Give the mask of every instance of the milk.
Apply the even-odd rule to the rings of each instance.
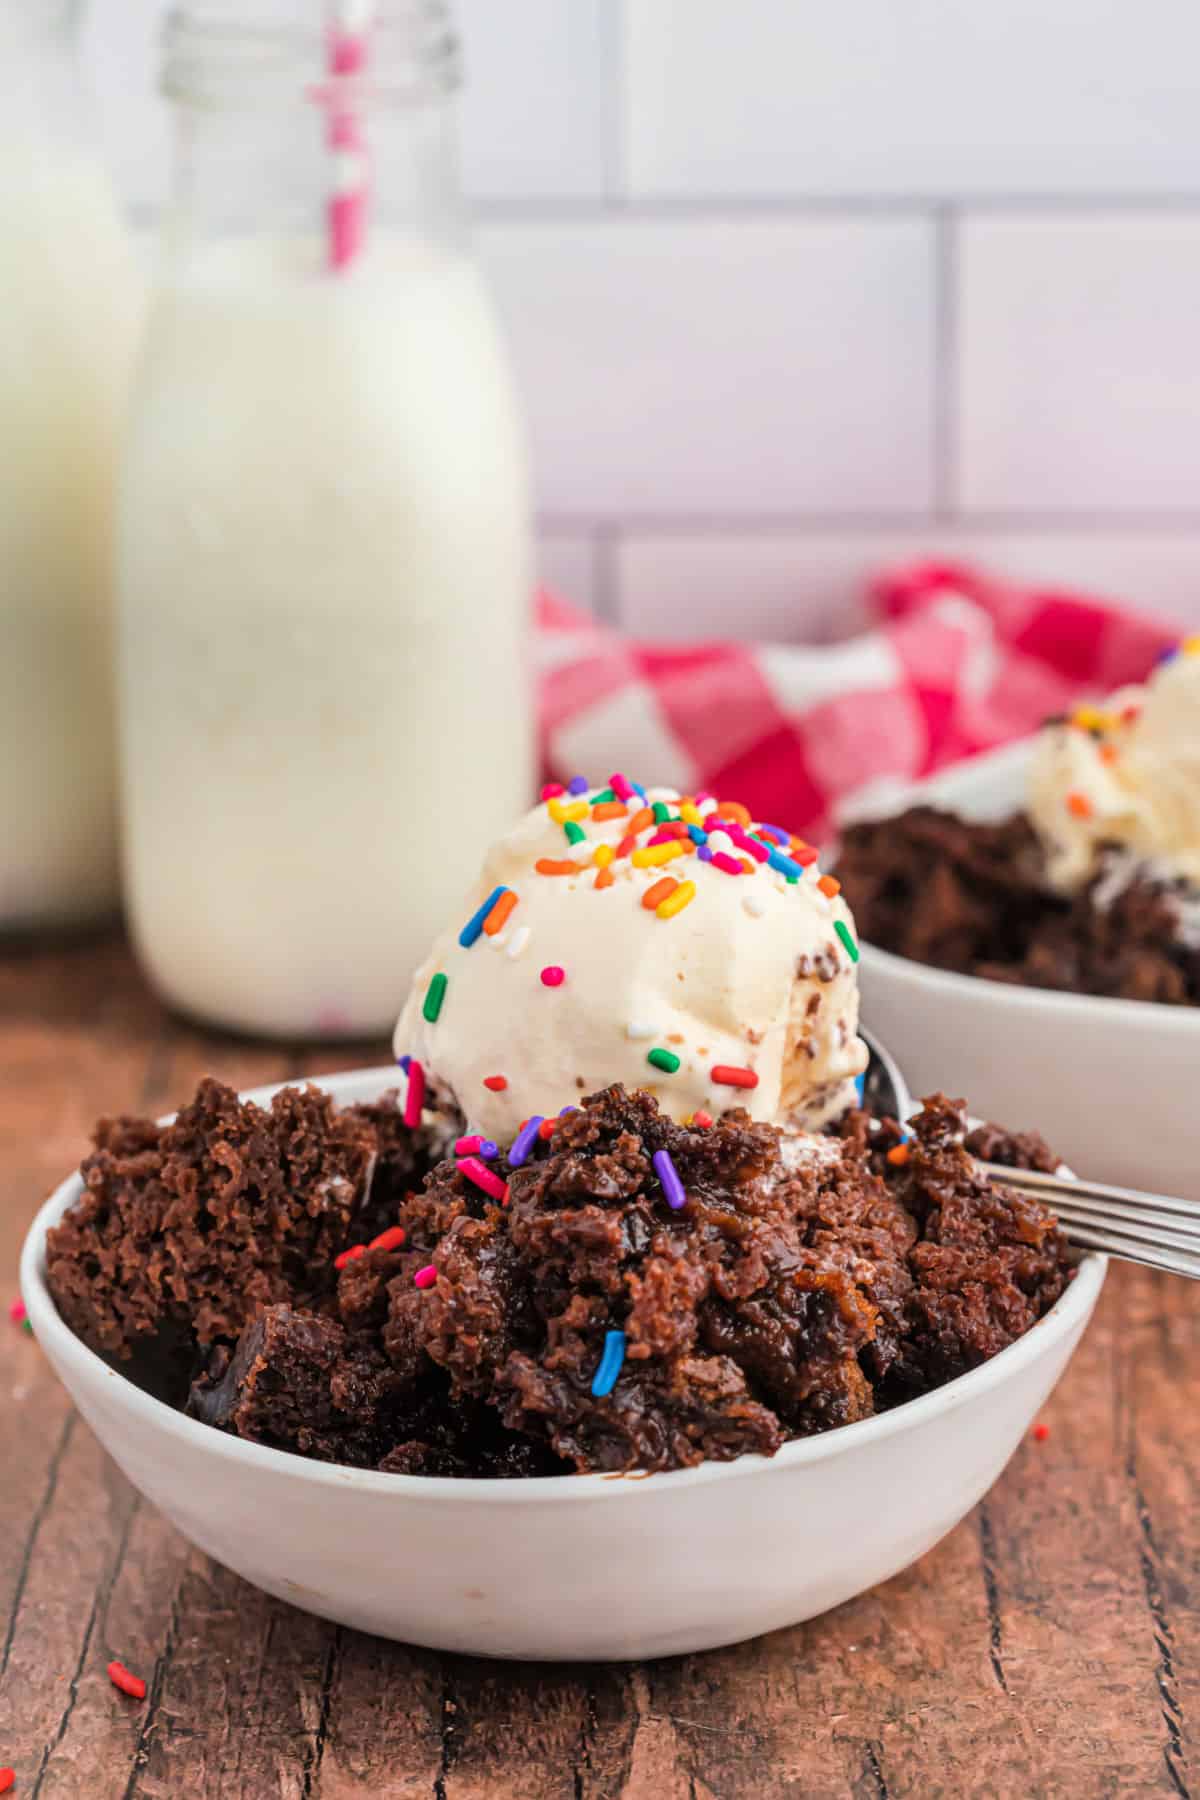
[[[115,908],[117,882],[110,640],[112,505],[118,431],[140,311],[141,280],[109,185],[98,161],[85,151],[42,138],[6,142],[0,137],[0,670],[0,930],[79,923]]]
[[[452,914],[475,871],[480,845],[528,802],[532,773],[529,675],[523,637],[530,597],[525,463],[510,388],[480,277],[465,256],[379,232],[352,271],[330,277],[320,243],[213,241],[193,253],[160,295],[144,347],[123,471],[119,526],[120,664],[126,887],[136,942],[154,980],[175,1006],[229,1026],[288,1036],[370,1034],[388,1028],[426,944]]]

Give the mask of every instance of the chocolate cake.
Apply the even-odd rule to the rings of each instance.
[[[545,1127],[528,1144],[486,1162],[499,1202],[452,1156],[428,1167],[435,1141],[403,1132],[393,1103],[341,1112],[314,1090],[286,1090],[264,1111],[208,1081],[172,1127],[127,1120],[103,1123],[84,1169],[86,1191],[49,1238],[49,1282],[64,1316],[81,1337],[163,1391],[186,1364],[191,1414],[225,1432],[322,1460],[411,1474],[518,1476],[575,1471],[659,1470],[779,1448],[784,1442],[864,1418],[937,1386],[994,1355],[1039,1319],[1072,1278],[1069,1251],[1046,1208],[981,1178],[965,1145],[964,1108],[937,1095],[906,1135],[859,1112],[822,1137],[782,1132],[735,1109],[708,1125],[673,1123],[647,1093],[611,1086]],[[1041,1152],[1009,1138],[1009,1160]]]
[[[1079,993],[1184,1005],[1200,1005],[1200,939],[1182,927],[1185,907],[1197,904],[1182,882],[1128,869],[1116,847],[1106,854],[1084,889],[1067,899],[1047,883],[1041,842],[1022,812],[997,823],[970,821],[929,806],[915,806],[894,817],[851,826],[845,833],[837,871],[863,937],[884,950],[941,968],[1006,982]]]

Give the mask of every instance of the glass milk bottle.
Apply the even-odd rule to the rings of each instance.
[[[488,296],[463,241],[452,126],[457,51],[440,6],[425,0],[354,1],[326,18],[316,0],[199,0],[172,13],[165,85],[176,115],[175,183],[163,274],[148,327],[122,481],[119,564],[123,792],[128,902],[140,955],[165,997],[183,1011],[232,1027],[281,1036],[345,1036],[390,1030],[413,968],[475,875],[484,841],[529,802],[532,777],[527,489],[523,442]]]
[[[75,7],[60,0],[0,0],[0,777],[0,932],[84,923],[114,911],[118,898],[109,630],[113,486],[119,425],[139,314],[140,281],[106,172],[84,129],[75,68]]]

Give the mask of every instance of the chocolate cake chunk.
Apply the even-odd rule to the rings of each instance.
[[[50,1289],[66,1322],[91,1348],[122,1359],[159,1341],[183,1348],[233,1340],[260,1307],[283,1301],[305,1304],[334,1285],[333,1260],[346,1242],[376,1145],[369,1120],[336,1110],[331,1100],[313,1087],[284,1089],[267,1108],[239,1101],[234,1091],[208,1078],[170,1126],[126,1118],[102,1121],[95,1134],[95,1150],[82,1164],[84,1193],[47,1237],[47,1266]]]
[[[486,1202],[451,1163],[433,1172],[410,1217],[434,1208],[445,1229],[432,1255],[437,1283],[424,1292],[396,1282],[384,1341],[422,1349],[452,1376],[454,1391],[492,1399],[510,1428],[546,1443],[580,1470],[655,1469],[778,1449],[782,1441],[867,1416],[883,1404],[935,1385],[1013,1340],[1061,1291],[1070,1273],[1068,1251],[1047,1210],[982,1182],[962,1145],[961,1116],[939,1100],[925,1119],[903,1183],[882,1181],[860,1141],[796,1139],[732,1111],[707,1130],[673,1124],[647,1095],[612,1087],[558,1122],[552,1140],[508,1176],[511,1202],[505,1210]],[[624,1333],[624,1361],[611,1394],[591,1392],[609,1331]],[[688,1195],[684,1209],[668,1208],[654,1157],[665,1150]]]
[[[924,1101],[924,1111],[912,1122],[914,1135],[895,1187],[899,1199],[913,1219],[919,1235],[907,1258],[914,1285],[908,1301],[908,1325],[885,1386],[888,1403],[928,1390],[984,1362],[1025,1333],[1061,1295],[1072,1276],[1070,1253],[1050,1211],[1038,1202],[986,1179],[978,1170],[966,1146],[966,1104],[938,1095]]]
[[[507,1431],[493,1410],[461,1398],[452,1402],[447,1378],[429,1363],[402,1375],[379,1352],[329,1318],[283,1305],[265,1308],[245,1328],[234,1351],[219,1345],[203,1375],[192,1385],[187,1410],[194,1418],[243,1438],[319,1460],[397,1473],[454,1476],[512,1477],[566,1472],[566,1467],[547,1448]]]
[[[992,1123],[985,1123],[969,1131],[965,1139],[966,1149],[982,1161],[1010,1168],[1039,1171],[1052,1174],[1060,1167],[1059,1160],[1041,1135],[1035,1132],[1017,1133]]]
[[[963,1108],[935,1095],[902,1146],[900,1126],[855,1113],[823,1137],[781,1131],[734,1109],[705,1128],[674,1123],[647,1093],[610,1087],[559,1118],[512,1164],[502,1152],[490,1164],[507,1197],[501,1205],[447,1158],[403,1194],[429,1144],[406,1151],[391,1110],[339,1113],[313,1090],[282,1093],[267,1112],[208,1082],[172,1128],[122,1120],[101,1127],[82,1199],[53,1236],[50,1279],[68,1321],[107,1351],[143,1350],[135,1370],[177,1368],[179,1352],[212,1346],[188,1400],[193,1416],[248,1439],[325,1460],[407,1474],[500,1476],[665,1469],[777,1449],[786,1441],[866,1417],[950,1379],[1011,1343],[1056,1300],[1072,1274],[1068,1250],[1047,1209],[982,1179],[966,1146]],[[382,1142],[396,1172],[387,1207],[401,1228],[373,1247],[360,1234],[385,1219],[361,1204],[367,1168]],[[1049,1156],[1039,1141],[986,1131],[978,1147],[1032,1163]]]
[[[187,1409],[194,1417],[250,1440],[321,1460],[372,1467],[395,1439],[387,1423],[398,1411],[401,1384],[382,1353],[352,1339],[336,1321],[283,1304],[265,1307],[244,1330],[233,1353],[219,1346],[205,1374],[192,1386]]]
[[[367,1242],[398,1222],[402,1208],[412,1192],[419,1190],[428,1171],[450,1153],[451,1143],[459,1127],[457,1121],[429,1114],[416,1130],[405,1125],[397,1091],[391,1090],[374,1103],[355,1105],[347,1109],[346,1117],[362,1121],[369,1129],[377,1153],[365,1202],[355,1217],[355,1233],[359,1241]]]
[[[1200,1004],[1200,931],[1186,922],[1196,917],[1200,898],[1181,881],[1163,878],[1113,848],[1103,854],[1093,879],[1072,899],[1055,892],[1047,884],[1042,847],[1028,818],[1019,813],[999,823],[973,822],[928,806],[916,806],[892,818],[852,826],[846,831],[837,871],[863,937],[880,947],[916,961],[993,980],[1082,993],[1186,1005]]]

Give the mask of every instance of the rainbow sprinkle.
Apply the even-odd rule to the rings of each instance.
[[[408,1080],[403,1119],[405,1126],[411,1129],[417,1129],[421,1123],[426,1087],[425,1071],[420,1061],[411,1057],[408,1072]]]
[[[457,1165],[459,1172],[492,1198],[504,1204],[508,1198],[508,1187],[493,1170],[489,1169],[474,1156],[469,1156],[459,1161]]]
[[[746,1067],[723,1065],[716,1065],[711,1069],[710,1077],[714,1084],[750,1089],[757,1087],[759,1078],[756,1072]]]
[[[425,997],[422,1010],[426,1021],[432,1023],[437,1021],[441,1012],[449,978],[443,971],[434,974],[430,981]]]
[[[544,1119],[543,1115],[534,1115],[521,1127],[508,1152],[508,1161],[510,1168],[522,1167],[527,1160]]]
[[[557,988],[565,982],[565,972],[561,966],[555,965],[547,965],[540,971],[540,978],[542,985],[548,988]]]
[[[656,916],[661,920],[668,920],[678,915],[695,898],[696,890],[695,883],[689,880],[680,883],[672,894],[656,906]]]
[[[859,947],[855,942],[846,924],[841,920],[835,920],[834,928],[852,963],[857,963],[860,959]]]
[[[681,1059],[676,1053],[662,1048],[655,1048],[648,1052],[647,1057],[648,1064],[666,1073],[676,1073],[681,1065]]]
[[[426,1290],[434,1286],[437,1280],[437,1271],[435,1266],[431,1264],[417,1270],[413,1277],[414,1284],[418,1289]]]
[[[463,927],[459,935],[459,943],[464,949],[473,946],[483,932],[485,922],[494,907],[506,890],[504,885],[496,887]]]
[[[626,1334],[619,1330],[610,1330],[606,1332],[603,1353],[592,1382],[591,1391],[593,1398],[606,1398],[615,1386],[625,1359]]]
[[[685,1206],[687,1198],[683,1185],[675,1165],[668,1151],[664,1149],[656,1152],[652,1158],[652,1165],[658,1176],[669,1206],[673,1210],[680,1210]]]
[[[490,937],[498,937],[518,903],[518,896],[511,890],[505,888],[483,922],[483,932]]]

